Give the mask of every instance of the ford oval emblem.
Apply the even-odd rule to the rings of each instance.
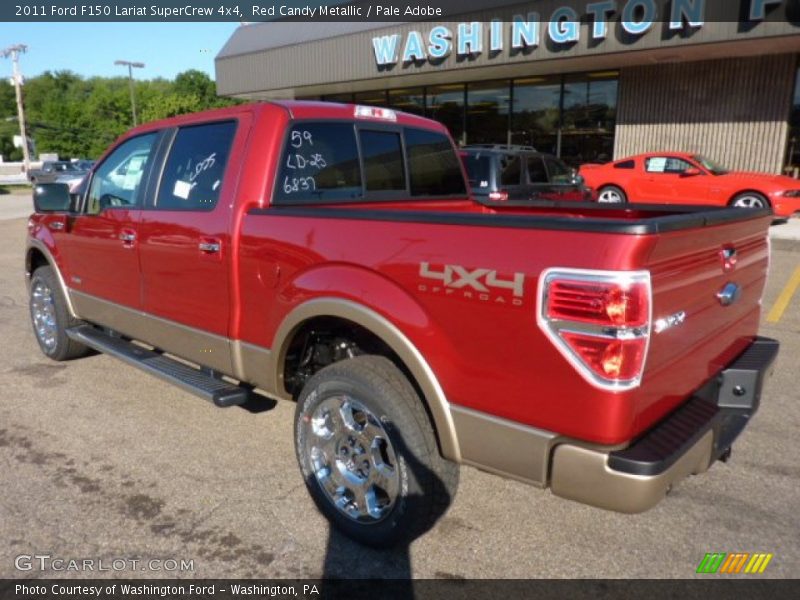
[[[741,294],[741,289],[739,285],[731,282],[726,285],[715,295],[722,306],[729,306],[738,300]]]

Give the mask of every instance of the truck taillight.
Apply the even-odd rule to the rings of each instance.
[[[509,195],[507,191],[502,190],[494,192],[490,192],[488,197],[490,201],[501,202],[508,201]]]
[[[648,287],[640,284],[625,285],[604,281],[590,281],[566,279],[555,279],[549,284],[547,314],[549,319],[560,319],[625,326],[644,326],[648,320]]]
[[[541,328],[562,354],[590,384],[605,389],[620,391],[637,387],[641,380],[649,343],[652,307],[652,292],[649,271],[628,272],[557,269],[546,270],[540,278],[537,320]]]

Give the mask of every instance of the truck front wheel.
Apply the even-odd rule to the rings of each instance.
[[[88,353],[89,349],[85,346],[69,338],[66,333],[67,328],[81,323],[69,315],[66,302],[52,267],[48,266],[41,266],[35,270],[31,278],[29,305],[32,325],[38,343],[43,353],[50,358],[57,361],[67,360],[80,357]]]
[[[305,385],[298,400],[295,417],[295,446],[299,464],[308,489],[319,509],[340,531],[359,542],[374,547],[386,547],[410,541],[428,530],[446,511],[456,491],[458,482],[458,466],[440,456],[432,426],[420,399],[404,374],[389,360],[380,356],[360,356],[335,363],[318,371]]]

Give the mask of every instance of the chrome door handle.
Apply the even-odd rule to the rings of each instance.
[[[136,234],[134,233],[120,233],[119,238],[124,242],[134,242],[136,239]]]
[[[198,247],[201,252],[210,253],[218,253],[221,248],[220,243],[216,242],[200,242]]]
[[[55,221],[48,224],[48,227],[53,230],[63,230],[64,228],[64,223],[60,221]]]

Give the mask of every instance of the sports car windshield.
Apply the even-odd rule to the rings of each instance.
[[[713,161],[703,156],[698,155],[693,157],[696,162],[703,166],[703,167],[714,175],[723,175],[729,172],[729,170],[719,165]]]

